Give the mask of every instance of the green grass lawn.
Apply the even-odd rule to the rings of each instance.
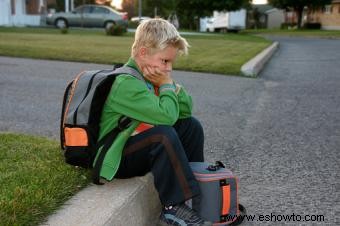
[[[97,63],[107,64],[120,63],[125,63],[130,55],[130,49],[133,42],[133,34],[128,33],[123,36],[106,36],[104,30],[78,29],[70,29],[68,34],[62,34],[59,30],[52,28],[6,28],[2,27],[0,30],[0,55],[7,56],[32,58]],[[185,36],[191,46],[188,57],[179,57],[174,68],[180,70],[207,72],[238,75],[242,65],[264,49],[265,47],[269,46],[271,42],[260,37],[244,34],[226,34],[222,35],[216,34],[214,35],[200,35],[196,36],[190,35]]]
[[[89,183],[90,179],[89,171],[75,168],[64,163],[63,157],[59,147],[59,143],[43,138],[39,138],[31,136],[0,133],[0,210],[0,225],[4,226],[21,225],[36,225],[44,221],[44,219],[74,194]]]

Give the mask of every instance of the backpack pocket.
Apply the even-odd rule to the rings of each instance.
[[[88,150],[88,147],[79,147],[71,146],[73,147],[67,146],[66,146],[64,154],[65,158],[65,162],[72,165],[77,166],[79,166],[85,168],[91,168],[92,159],[93,157]]]
[[[65,162],[72,165],[87,168],[91,168],[91,164],[93,159],[93,155],[89,148],[90,148],[89,145],[88,134],[85,128],[77,127],[65,127],[63,131],[64,133],[64,150]]]
[[[76,127],[72,128],[66,127],[64,129],[64,135],[65,137],[64,144],[67,148],[67,146],[71,147],[72,146],[79,147],[84,146],[88,146],[88,136],[87,131],[83,128]]]

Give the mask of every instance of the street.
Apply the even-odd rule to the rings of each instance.
[[[205,131],[205,149],[206,161],[222,160],[239,178],[239,193],[240,201],[247,209],[248,214],[257,216],[253,221],[249,220],[245,225],[280,225],[286,223],[311,225],[306,216],[325,216],[319,225],[335,225],[340,222],[336,214],[340,209],[339,195],[340,147],[340,40],[303,38],[271,37],[280,42],[280,47],[257,79],[201,73],[174,71],[174,79],[183,85],[192,94],[194,102],[194,115],[201,121]],[[78,73],[83,70],[106,69],[111,65],[102,65],[0,57],[0,131],[27,133],[59,139],[59,127],[63,92],[68,82]],[[282,220],[279,215],[295,215],[294,220]],[[260,214],[269,216],[268,221],[259,219]]]

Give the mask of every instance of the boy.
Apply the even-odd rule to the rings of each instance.
[[[126,178],[143,175],[151,171],[154,177],[154,183],[163,207],[160,219],[161,225],[212,225],[203,220],[192,210],[185,205],[185,201],[199,194],[199,188],[188,163],[192,161],[197,162],[203,161],[203,145],[204,139],[203,130],[199,122],[191,116],[192,102],[191,98],[183,87],[173,81],[171,75],[172,65],[179,53],[187,54],[188,44],[186,40],[180,36],[175,27],[167,21],[162,19],[151,19],[142,22],[137,28],[130,58],[126,65],[135,69],[143,76],[144,82],[130,75],[124,74],[117,77],[106,101],[102,113],[100,127],[100,137],[104,136],[108,131],[117,126],[121,116],[126,116],[134,120],[132,125],[118,135],[105,157],[100,175],[106,179],[119,178]]]

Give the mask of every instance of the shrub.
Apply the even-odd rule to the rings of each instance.
[[[128,27],[132,29],[136,29],[139,24],[139,22],[137,21],[129,21],[128,23]]]
[[[123,35],[126,31],[126,28],[124,26],[120,25],[113,25],[107,28],[106,29],[106,34],[108,35],[115,36],[119,36]]]
[[[314,22],[316,23],[305,23],[303,27],[305,29],[315,29],[320,30],[321,28],[321,23]]]
[[[64,27],[60,28],[61,35],[62,34],[67,34],[68,32],[68,28],[67,27]]]
[[[282,23],[281,25],[281,29],[289,29],[296,28],[297,27],[297,23]]]

